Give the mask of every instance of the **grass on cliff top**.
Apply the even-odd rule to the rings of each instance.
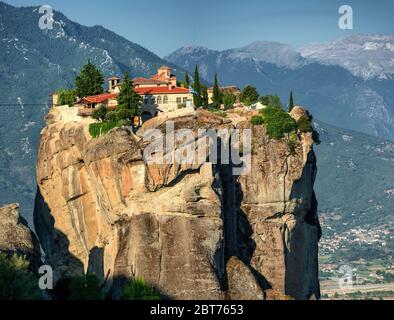
[[[107,133],[112,129],[116,127],[119,127],[120,125],[119,123],[115,121],[116,122],[107,122],[97,123],[93,123],[89,125],[89,131],[90,135],[94,138],[96,138]]]

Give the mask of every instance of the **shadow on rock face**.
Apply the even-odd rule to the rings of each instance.
[[[54,272],[54,277],[55,283],[59,278],[71,275],[84,275],[84,270],[83,263],[72,254],[68,250],[70,242],[65,234],[55,228],[55,221],[47,204],[41,194],[38,187],[35,202],[34,215],[34,224],[36,232],[40,241],[41,246],[44,252],[44,263],[52,267]]]

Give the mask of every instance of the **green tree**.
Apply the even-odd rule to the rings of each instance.
[[[262,96],[260,97],[260,101],[263,105],[273,107],[279,108],[283,108],[283,106],[280,100],[279,96],[275,95],[265,95],[267,96]]]
[[[208,88],[206,85],[202,84],[200,85],[201,97],[202,107],[206,109],[209,107],[209,103]]]
[[[292,111],[294,107],[293,93],[291,90],[290,94],[289,103],[289,112],[290,112]]]
[[[193,100],[194,104],[197,108],[201,107],[203,103],[202,102],[201,89],[201,85],[199,75],[198,67],[196,64],[194,74],[194,82],[193,86],[195,93],[193,96]]]
[[[284,137],[284,133],[289,133],[296,129],[296,124],[293,118],[285,111],[281,108],[273,107],[269,106],[264,109],[260,111],[262,115],[267,129],[267,133],[270,138],[278,140]]]
[[[123,299],[128,300],[160,300],[161,298],[159,293],[154,290],[154,288],[145,282],[144,278],[134,278],[129,281],[123,288]]]
[[[57,104],[60,105],[66,105],[73,106],[76,102],[77,101],[77,97],[76,90],[74,89],[62,89],[58,91],[57,90],[58,98]]]
[[[117,98],[118,105],[116,111],[117,109],[117,116],[118,120],[125,120],[129,121],[135,116],[139,114],[139,109],[142,101],[142,97],[134,90],[134,86],[132,81],[129,77],[128,72],[125,72],[124,79],[121,86],[119,94]]]
[[[220,106],[222,103],[222,93],[220,90],[220,89],[218,81],[217,74],[215,74],[213,89],[212,104],[214,108],[220,108]]]
[[[188,72],[185,73],[184,86],[185,88],[189,88],[190,86],[190,80]]]
[[[106,117],[108,110],[105,105],[100,105],[98,109],[97,107],[93,112],[92,115],[93,119],[97,120],[102,122],[106,120]]]
[[[258,102],[259,97],[259,93],[258,93],[256,88],[250,85],[247,85],[242,91],[240,95],[240,101],[246,105],[249,106],[257,102]]]
[[[93,64],[89,60],[87,64],[82,68],[80,75],[77,76],[75,81],[76,93],[79,98],[82,98],[87,96],[96,95],[103,93],[104,76],[100,70]]]
[[[115,111],[108,111],[105,116],[105,121],[111,122],[115,122],[117,117],[117,115]]]
[[[41,298],[41,293],[38,284],[38,280],[29,270],[29,263],[25,258],[16,255],[8,256],[4,253],[0,253],[0,300],[37,300]]]
[[[253,117],[252,115],[251,122],[254,125],[262,125],[264,122],[264,120],[262,116],[258,115],[254,115]]]
[[[222,101],[226,109],[233,107],[233,106],[236,101],[236,97],[232,92],[228,91],[224,93],[222,97]]]

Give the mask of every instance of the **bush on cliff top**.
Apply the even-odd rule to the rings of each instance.
[[[251,121],[252,124],[255,125],[261,125],[265,122],[264,121],[263,117],[259,115],[254,115],[256,116],[252,116]]]
[[[267,106],[265,109],[260,110],[267,128],[267,133],[270,138],[278,140],[284,137],[284,133],[289,133],[296,129],[296,124],[293,118],[285,111],[281,108]]]

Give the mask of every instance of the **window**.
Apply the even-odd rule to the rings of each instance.
[[[182,103],[182,99],[179,97],[177,97],[176,100],[176,102],[178,105]]]
[[[185,97],[183,99],[183,104],[187,104],[188,99],[189,98]]]
[[[163,104],[168,104],[168,96],[164,96],[163,100]]]
[[[163,97],[159,96],[157,98],[157,104],[161,104],[162,102],[162,98]]]
[[[150,100],[150,104],[153,105],[156,103],[156,99],[153,95]]]
[[[144,103],[143,101],[144,105],[148,105],[149,103],[149,98],[148,97],[144,97]]]

